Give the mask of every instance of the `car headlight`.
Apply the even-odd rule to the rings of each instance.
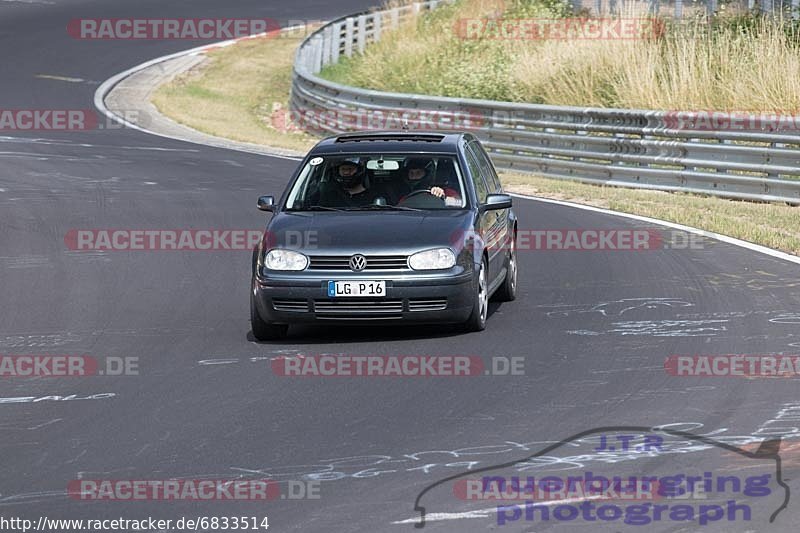
[[[299,271],[303,270],[308,266],[309,260],[304,254],[290,250],[278,249],[273,249],[266,254],[264,263],[267,269],[282,271]]]
[[[409,259],[409,266],[415,270],[435,270],[452,268],[456,262],[455,254],[448,248],[438,248],[413,254]]]

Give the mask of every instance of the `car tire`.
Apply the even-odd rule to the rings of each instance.
[[[253,335],[258,341],[265,341],[276,340],[284,338],[288,332],[289,325],[283,324],[271,324],[263,320],[256,306],[254,295],[251,290],[250,297],[250,305],[251,327]]]
[[[496,301],[507,302],[512,301],[516,299],[518,280],[518,266],[516,246],[516,235],[515,235],[511,242],[508,259],[506,276],[504,281],[495,294]]]
[[[477,277],[475,290],[473,296],[474,301],[472,313],[464,325],[467,332],[476,332],[484,330],[487,322],[489,297],[488,292],[488,276],[486,260],[485,258],[481,261],[480,270]]]

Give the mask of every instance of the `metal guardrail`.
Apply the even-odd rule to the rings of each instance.
[[[680,126],[695,123],[704,117],[694,113],[552,106],[381,92],[347,86],[322,79],[317,75],[325,66],[337,63],[341,57],[363,52],[368,44],[379,40],[383,31],[394,28],[423,11],[433,9],[445,2],[427,1],[396,8],[344,17],[327,24],[309,36],[298,49],[294,67],[290,106],[293,117],[315,117],[314,130],[332,134],[359,129],[355,124],[340,120],[324,120],[323,117],[371,115],[399,116],[407,112],[418,118],[432,113],[439,123],[447,116],[480,138],[498,168],[597,184],[706,194],[728,198],[800,204],[800,116],[796,117],[798,130],[789,133],[737,128],[733,131]],[[425,120],[411,123],[412,130]]]

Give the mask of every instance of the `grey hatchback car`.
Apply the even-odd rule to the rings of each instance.
[[[485,329],[490,296],[502,301],[515,300],[517,288],[516,220],[510,195],[504,194],[495,169],[480,142],[470,133],[424,133],[404,131],[343,134],[320,141],[302,161],[280,199],[265,195],[258,199],[259,210],[273,212],[263,238],[253,253],[250,301],[252,334],[259,341],[285,337],[290,324],[342,323],[360,325],[396,323],[461,323],[468,332]]]

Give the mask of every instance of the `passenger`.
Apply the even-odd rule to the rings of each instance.
[[[368,205],[373,203],[376,197],[374,191],[370,190],[366,178],[366,171],[364,163],[358,158],[349,158],[342,161],[335,170],[333,178],[334,183],[329,182],[321,189],[320,204],[327,207],[359,207]]]

